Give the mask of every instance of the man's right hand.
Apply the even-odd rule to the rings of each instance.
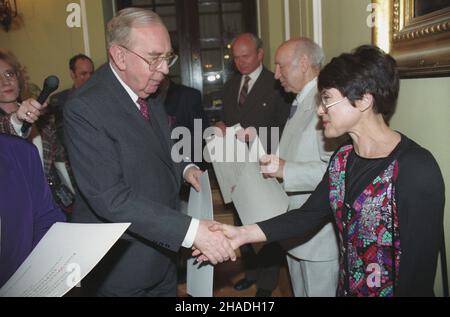
[[[232,246],[229,240],[225,236],[223,232],[219,230],[215,231],[216,232],[210,230],[210,227],[213,227],[216,223],[212,221],[202,220],[201,219],[194,243],[194,249],[204,255],[213,264],[222,263],[229,260],[236,261],[236,255]]]
[[[268,240],[266,236],[259,226],[255,224],[239,227],[232,226],[219,223],[214,223],[208,229],[213,232],[222,232],[229,241],[231,247],[235,250],[245,244],[264,242]],[[209,257],[198,249],[194,248],[192,256],[197,257],[198,261],[201,262],[209,261],[213,263]]]

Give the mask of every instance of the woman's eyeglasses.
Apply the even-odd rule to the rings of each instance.
[[[323,99],[324,98],[321,98],[320,103],[321,104],[319,104],[325,114],[328,114],[329,107],[330,108],[348,99],[345,97],[341,99],[335,102],[334,102],[327,104],[326,103]]]
[[[7,82],[15,81],[17,80],[17,76],[15,72],[13,71],[7,70],[6,72],[0,73],[1,77],[4,81],[9,81]]]

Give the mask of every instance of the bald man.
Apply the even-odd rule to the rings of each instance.
[[[300,38],[285,42],[278,49],[276,55],[276,69],[275,78],[280,81],[286,92],[291,92],[297,94],[291,110],[290,118],[287,123],[279,147],[279,158],[272,155],[267,161],[279,161],[279,168],[276,172],[264,173],[265,176],[279,179],[289,197],[289,210],[298,209],[303,205],[320,182],[325,174],[329,160],[337,145],[335,141],[325,139],[316,112],[317,80],[324,58],[322,48],[308,38]],[[287,257],[295,297],[334,297],[336,293],[339,265],[338,261],[339,257],[337,239],[332,223],[328,223],[314,236],[305,237],[298,241],[292,241],[284,246],[289,250]]]

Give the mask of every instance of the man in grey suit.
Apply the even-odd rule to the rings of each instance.
[[[179,200],[178,195],[183,174],[185,180],[200,191],[198,178],[202,171],[186,162],[175,164],[170,155],[171,143],[167,117],[162,104],[148,102],[148,97],[154,93],[177,58],[172,52],[168,31],[157,14],[149,10],[131,8],[120,11],[108,24],[107,31],[109,63],[103,66],[77,91],[64,110],[66,143],[79,189],[72,221],[83,223],[104,223],[131,222],[130,229],[92,273],[84,284],[98,296],[176,296],[176,253],[181,247],[203,249],[212,256],[212,262],[222,262],[228,258],[235,259],[235,255],[226,239],[209,231],[210,222],[193,219],[179,212]]]
[[[284,93],[281,87],[274,77],[273,73],[263,67],[264,52],[262,40],[250,33],[243,33],[235,38],[232,44],[234,63],[240,73],[228,81],[223,90],[223,120],[216,125],[223,130],[239,123],[244,129],[254,128],[258,131],[262,128],[267,128],[267,140],[262,140],[268,153],[278,145],[279,137],[276,141],[276,144],[272,144],[271,128],[278,128],[278,138],[281,134],[290,112],[291,105],[289,101],[289,95]],[[237,282],[234,286],[236,290],[244,290],[256,283],[258,288],[256,297],[268,297],[277,286],[280,266],[283,261],[283,251],[278,243],[267,244],[256,256],[253,249],[247,246],[241,248],[247,269],[245,277]],[[237,224],[241,224],[237,218]]]
[[[287,123],[280,142],[279,153],[280,158],[274,155],[264,158],[263,172],[269,177],[275,177],[283,181],[282,185],[289,196],[289,210],[297,209],[303,205],[322,179],[336,144],[330,140],[325,140],[316,112],[317,84],[317,79],[324,57],[322,49],[315,43],[306,37],[285,42],[279,48],[276,54],[276,77],[287,92],[295,92],[297,96],[293,104],[290,118]],[[289,249],[287,258],[295,297],[334,297],[336,292],[338,273],[338,248],[336,235],[332,224],[328,223],[314,237],[306,237],[301,242],[296,240],[297,247]]]

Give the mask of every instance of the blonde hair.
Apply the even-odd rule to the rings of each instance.
[[[25,67],[22,66],[15,55],[10,51],[6,49],[0,48],[0,60],[4,61],[7,64],[12,67],[17,77],[19,86],[19,94],[22,96],[27,93],[28,86],[27,81],[28,83],[28,78]]]
[[[138,26],[146,26],[153,23],[165,25],[164,24],[159,16],[159,15],[152,11],[147,9],[137,8],[127,8],[118,12],[115,17],[110,20],[107,26],[107,40],[108,50],[112,45],[117,44],[122,45],[128,47],[133,46],[130,38],[131,28]]]

